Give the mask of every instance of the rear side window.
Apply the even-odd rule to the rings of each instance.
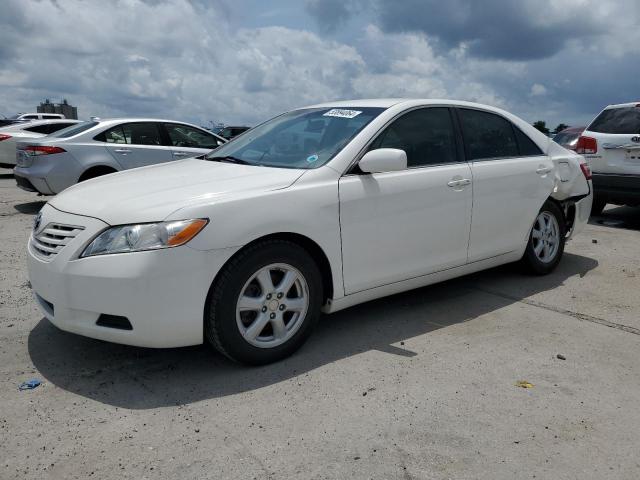
[[[213,135],[192,127],[186,125],[174,124],[164,124],[171,141],[172,146],[177,147],[193,148],[214,149],[219,146],[218,139]]]
[[[413,167],[453,163],[457,161],[454,127],[449,109],[445,107],[434,107],[415,110],[407,113],[392,123],[375,141],[370,149],[391,148],[404,150],[407,155],[407,167]]]
[[[125,138],[124,131],[122,126],[117,126],[110,129],[105,132],[100,136],[99,140],[108,143],[123,144],[127,143]],[[95,138],[98,139],[98,137]]]
[[[134,123],[124,124],[122,127],[126,141],[126,143],[136,145],[154,145],[158,146],[162,145],[158,124],[149,122],[150,123]]]
[[[516,126],[514,124],[513,129],[514,129],[519,151],[519,156],[537,156],[544,155],[541,149],[523,132]]]
[[[620,134],[640,134],[640,107],[632,107],[616,108],[604,110],[592,123],[587,130],[599,133]]]
[[[467,109],[459,109],[460,117],[468,160],[474,160],[515,157],[519,157],[518,145],[511,122],[496,114],[482,111]]]

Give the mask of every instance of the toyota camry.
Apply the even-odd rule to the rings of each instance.
[[[264,364],[290,355],[309,337],[322,312],[331,313],[363,302],[515,261],[534,274],[549,274],[560,263],[566,241],[584,227],[592,205],[591,174],[582,157],[559,146],[517,116],[493,107],[457,101],[389,99],[329,103],[293,110],[263,123],[205,156],[116,173],[77,184],[48,201],[37,217],[28,245],[28,270],[35,297],[46,318],[63,330],[108,341],[147,347],[179,347],[207,342],[231,359],[248,364]]]

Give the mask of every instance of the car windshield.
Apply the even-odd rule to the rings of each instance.
[[[88,122],[84,122],[75,124],[66,128],[60,130],[50,135],[50,137],[64,138],[68,138],[81,133],[99,124],[99,122],[92,121]]]
[[[351,139],[384,110],[383,108],[363,107],[344,107],[336,108],[327,107],[296,110],[279,116],[256,127],[207,155],[206,160],[227,160],[239,163],[273,167],[310,169],[322,166],[334,157]]]

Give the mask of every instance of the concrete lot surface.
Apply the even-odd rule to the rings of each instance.
[[[44,199],[17,189],[9,170],[0,171],[0,479],[60,478],[298,479],[639,479],[640,467],[640,209],[610,208],[570,244],[557,272],[547,277],[530,277],[509,266],[376,301],[323,318],[311,340],[292,358],[264,368],[246,368],[231,363],[205,347],[164,350],[147,350],[110,344],[64,333],[42,318],[32,301],[25,265],[25,247],[34,216]],[[18,384],[35,377],[44,383],[32,391],[18,391]],[[519,388],[517,381],[529,381],[534,388]]]

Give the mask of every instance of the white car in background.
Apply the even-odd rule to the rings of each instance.
[[[79,182],[118,171],[203,155],[225,143],[225,139],[194,125],[168,120],[137,118],[93,119],[59,131],[41,140],[20,142],[17,146],[17,165],[13,172],[17,185],[22,189],[47,195],[57,194],[66,188]]]
[[[591,209],[590,173],[582,157],[561,147],[527,123],[503,110],[472,103],[441,100],[361,100],[317,105],[285,113],[254,128],[205,157],[136,169],[81,183],[50,200],[38,214],[28,246],[28,271],[35,298],[45,316],[61,329],[104,340],[147,347],[176,347],[210,342],[219,351],[239,362],[258,364],[279,360],[295,351],[310,334],[322,311],[331,313],[359,303],[519,260],[534,274],[549,274],[560,262],[566,240],[585,226]]]
[[[576,152],[583,155],[589,164],[593,173],[594,194],[593,209],[593,214],[600,214],[607,203],[619,205],[640,206],[640,102],[633,102],[608,106],[595,118],[582,134],[577,143]]]
[[[23,123],[18,123],[0,128],[0,167],[11,168],[15,167],[16,163],[16,145],[18,141],[26,141],[33,140],[45,137],[67,127],[80,123],[78,120],[39,120]]]
[[[21,120],[28,120],[26,121],[35,120],[45,120],[66,119],[65,115],[61,114],[49,113],[23,113],[15,115],[10,119]]]

